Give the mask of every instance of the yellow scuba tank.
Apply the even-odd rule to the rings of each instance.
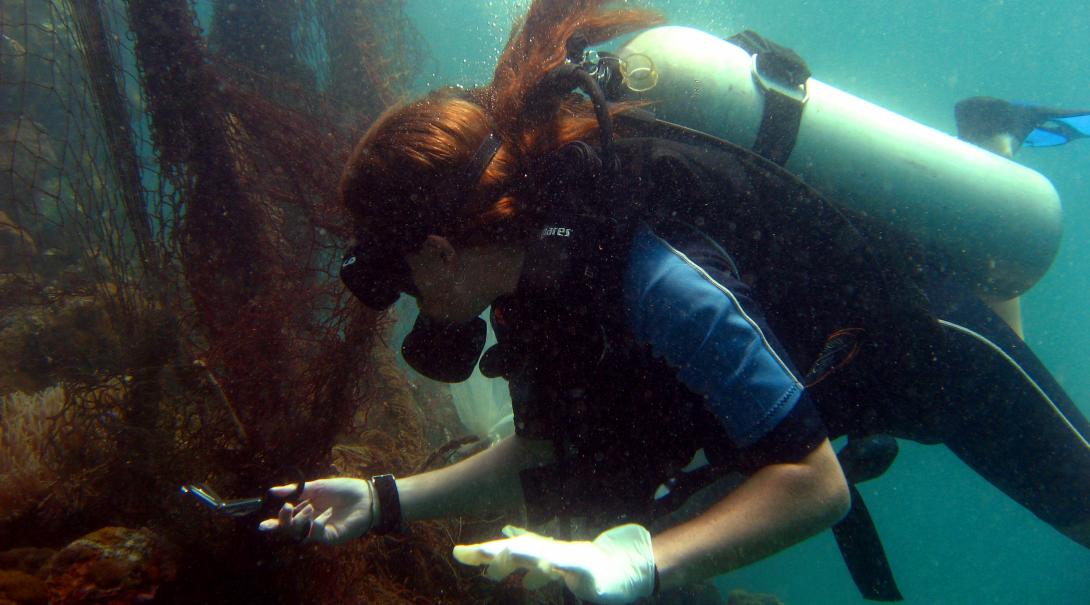
[[[767,76],[758,60],[762,57],[716,36],[692,28],[668,26],[643,31],[617,51],[624,75],[621,99],[647,101],[657,117],[749,148],[760,147],[771,107],[780,112],[785,99],[799,107],[789,132],[790,143],[771,158],[835,201],[851,209],[881,219],[915,236],[940,262],[983,295],[999,300],[1018,296],[1037,282],[1055,259],[1062,233],[1062,215],[1058,195],[1050,182],[1041,174],[987,151],[858,98],[805,75],[795,85]]]

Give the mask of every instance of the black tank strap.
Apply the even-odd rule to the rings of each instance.
[[[856,484],[878,477],[888,469],[899,451],[896,441],[892,436],[876,434],[859,437],[850,437],[848,443],[836,454],[848,481],[851,498],[850,512],[832,528],[838,548],[854,582],[865,599],[876,601],[903,601],[876,527]],[[848,328],[837,331],[829,337],[804,379],[808,389],[852,361],[858,349],[861,330],[857,328]]]
[[[850,512],[832,528],[839,549],[855,584],[865,599],[873,601],[893,602],[904,600],[897,586],[887,557],[878,534],[873,520],[859,492],[854,483],[848,483],[852,501]]]
[[[726,39],[731,43],[741,48],[754,57],[753,78],[764,94],[765,101],[761,125],[753,147],[755,152],[780,165],[785,165],[795,145],[803,112],[808,95],[806,82],[812,74],[802,57],[792,50],[770,41],[749,29]]]

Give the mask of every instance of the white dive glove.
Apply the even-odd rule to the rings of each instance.
[[[655,587],[655,564],[650,533],[638,524],[626,524],[601,533],[593,542],[556,540],[512,526],[506,526],[502,531],[507,538],[479,544],[454,546],[453,555],[459,562],[469,565],[487,565],[486,577],[498,582],[517,569],[528,570],[523,584],[529,589],[536,589],[552,579],[562,579],[576,596],[586,601],[605,604],[626,603],[651,595]]]
[[[375,523],[374,488],[370,481],[356,478],[339,477],[312,481],[306,483],[297,503],[285,503],[275,518],[263,520],[258,527],[263,531],[276,531],[307,543],[340,544],[358,538],[370,530]],[[280,497],[287,497],[295,488],[294,484],[270,488],[270,494]]]

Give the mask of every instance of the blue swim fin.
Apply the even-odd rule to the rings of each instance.
[[[1022,146],[1033,147],[1044,147],[1061,145],[1078,138],[1090,137],[1090,110],[1068,110],[1034,105],[1022,102],[1012,102],[990,97],[973,97],[959,102],[954,108],[959,138],[1009,157]]]
[[[1033,109],[1043,120],[1024,138],[1022,145],[1029,147],[1042,147],[1062,145],[1075,139],[1090,137],[1090,110],[1066,110],[1038,107],[1016,103],[1015,105]]]

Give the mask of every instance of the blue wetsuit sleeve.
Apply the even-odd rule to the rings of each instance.
[[[780,352],[744,284],[720,272],[713,276],[685,254],[658,236],[647,225],[641,225],[634,236],[629,263],[624,276],[624,299],[626,320],[637,340],[650,346],[652,353],[677,370],[677,377],[688,389],[704,397],[709,409],[722,424],[735,447],[743,448],[753,444],[772,431],[793,409],[804,394],[804,389],[788,362]]]

